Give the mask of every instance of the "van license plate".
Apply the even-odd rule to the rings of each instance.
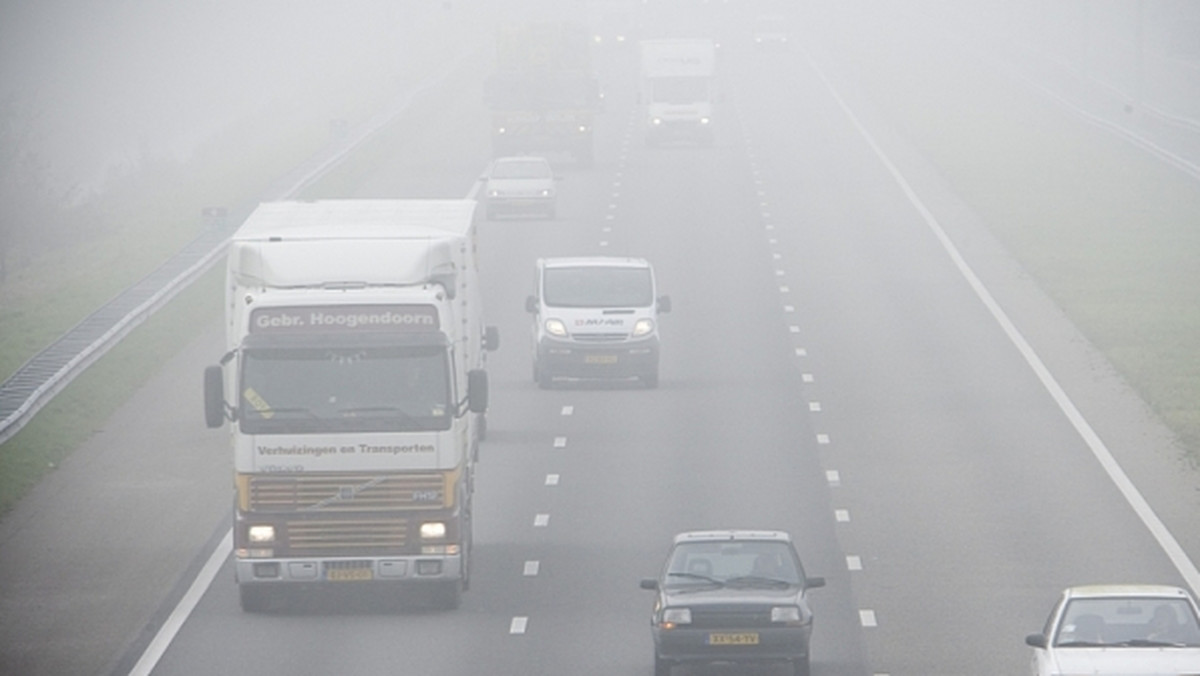
[[[590,364],[614,364],[618,362],[618,358],[617,355],[585,355],[585,363]]]

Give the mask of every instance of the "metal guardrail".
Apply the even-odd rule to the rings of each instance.
[[[7,441],[24,427],[53,397],[139,325],[221,259],[232,233],[253,208],[253,204],[235,210],[226,223],[209,223],[202,233],[160,266],[87,317],[28,361],[0,385],[0,444]],[[262,199],[266,201],[291,198],[334,167],[368,138],[387,125],[408,108],[414,98],[448,78],[471,54],[465,53],[448,61],[410,89],[394,98],[385,109],[343,135],[304,164],[268,188]]]

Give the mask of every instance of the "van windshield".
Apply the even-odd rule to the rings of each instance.
[[[643,267],[619,267],[588,266],[569,268],[548,268],[544,269],[542,297],[546,305],[556,307],[647,307],[653,304],[653,287],[651,269]]]

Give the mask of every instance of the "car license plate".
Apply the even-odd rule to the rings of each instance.
[[[708,638],[708,645],[757,645],[759,642],[759,634],[755,632],[748,632],[744,633],[711,633]]]
[[[373,579],[372,569],[368,568],[351,568],[349,569],[332,569],[327,572],[327,579],[330,581],[368,581]]]
[[[585,355],[585,363],[592,364],[614,364],[618,362],[618,358],[617,355]]]

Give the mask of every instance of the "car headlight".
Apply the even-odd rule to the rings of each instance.
[[[548,319],[545,323],[545,328],[546,332],[554,336],[565,337],[567,336],[567,331],[565,325],[561,320],[555,319]]]
[[[499,190],[498,190],[493,189],[488,191],[488,196],[492,198],[496,198],[500,197],[501,194]]]
[[[541,192],[541,196],[544,197],[552,197],[553,195],[553,191],[549,189],[543,189]]]
[[[444,538],[446,535],[446,526],[444,522],[426,522],[421,524],[419,530],[421,539],[427,540]]]
[[[651,120],[651,124],[655,126],[658,126],[662,124],[662,119],[656,117]]]
[[[275,528],[271,525],[252,525],[248,527],[247,536],[250,543],[257,544],[267,544],[275,542]]]
[[[800,608],[796,606],[786,606],[782,607],[773,607],[771,611],[771,622],[784,623],[799,623],[801,620],[801,615]]]
[[[495,130],[497,134],[505,134],[507,131],[505,127],[499,127]]]
[[[654,327],[653,320],[646,318],[637,320],[632,331],[632,336],[637,337],[647,335],[653,331]]]
[[[661,626],[666,629],[672,628],[678,625],[688,625],[692,623],[692,618],[690,608],[665,608],[662,613]]]
[[[700,120],[700,124],[702,125],[706,125],[710,124],[710,118],[706,117],[701,117]]]

